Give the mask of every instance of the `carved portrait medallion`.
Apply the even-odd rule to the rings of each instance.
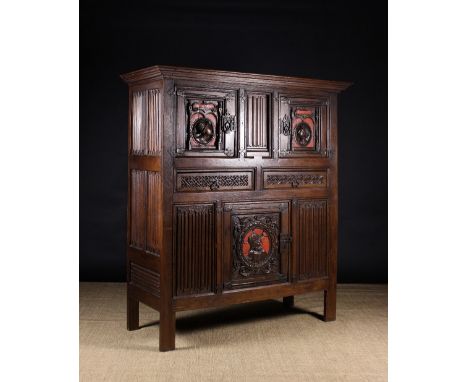
[[[234,237],[233,272],[242,277],[246,277],[259,274],[268,274],[277,269],[279,264],[278,251],[279,223],[279,216],[276,214],[272,215],[260,215],[238,216],[233,217],[234,228],[233,233]]]
[[[307,146],[311,140],[312,136],[312,132],[311,129],[308,124],[304,122],[301,122],[296,126],[295,131],[295,139],[298,144],[302,146]]]
[[[310,108],[296,107],[292,112],[292,148],[302,150],[318,150],[318,145],[319,134],[318,127],[318,113],[316,108]]]
[[[216,149],[219,141],[219,128],[218,126],[220,105],[218,101],[207,101],[203,100],[190,102],[188,107],[189,119],[189,128],[188,132],[189,144],[190,149],[209,149],[213,150]]]
[[[208,144],[213,138],[215,133],[215,130],[212,122],[207,118],[202,117],[196,120],[192,127],[192,136],[199,144],[204,145]]]

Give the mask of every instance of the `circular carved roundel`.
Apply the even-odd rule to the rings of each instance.
[[[295,136],[297,143],[301,145],[302,146],[307,146],[311,140],[312,136],[312,132],[310,127],[307,123],[303,122],[301,122],[296,126],[295,131]]]
[[[269,261],[271,254],[271,239],[268,231],[260,227],[255,227],[243,232],[242,237],[242,254],[243,260],[248,266],[258,268],[256,267],[261,267]]]
[[[192,136],[199,144],[204,145],[208,144],[213,138],[214,134],[214,129],[212,121],[207,118],[202,117],[196,120],[192,127]]]

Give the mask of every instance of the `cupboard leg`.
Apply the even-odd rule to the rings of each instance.
[[[335,321],[336,319],[336,288],[332,288],[334,289],[329,289],[324,291],[324,321]]]
[[[287,308],[290,308],[294,306],[294,296],[285,296],[287,297],[283,297],[283,306]]]
[[[130,297],[127,291],[127,330],[131,331],[139,329],[139,301],[136,299]]]
[[[161,309],[160,314],[160,320],[159,343],[159,349],[161,352],[173,350],[175,349],[175,312],[169,309]]]

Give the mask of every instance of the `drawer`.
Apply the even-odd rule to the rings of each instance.
[[[327,188],[327,170],[287,170],[283,169],[279,170],[271,169],[269,170],[263,170],[263,189],[279,189],[302,188]]]
[[[199,171],[178,171],[176,174],[176,192],[187,192],[212,191],[210,192],[224,191],[254,190],[254,169],[240,170],[221,170]]]

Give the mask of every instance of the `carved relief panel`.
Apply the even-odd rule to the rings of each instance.
[[[288,276],[289,252],[290,239],[289,234],[289,202],[269,202],[271,203],[226,204],[224,208],[224,225],[225,229],[223,238],[224,278],[224,288],[229,289],[247,287],[286,281]]]
[[[236,155],[235,149],[237,133],[236,90],[223,90],[184,88],[176,88],[173,93],[177,98],[176,145],[176,152],[177,156],[226,157],[232,157]]]
[[[278,98],[280,119],[279,122],[279,157],[328,156],[327,145],[327,102],[325,99],[301,97],[291,97],[282,95]]]

